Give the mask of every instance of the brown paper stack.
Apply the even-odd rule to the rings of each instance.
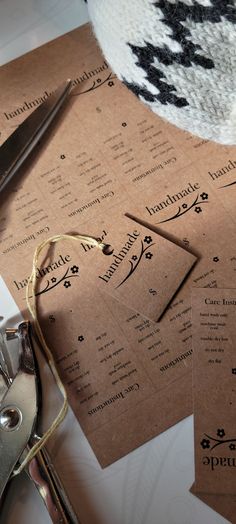
[[[43,256],[37,271],[39,316],[47,341],[53,351],[73,409],[102,466],[106,466],[192,413],[192,343],[191,288],[236,285],[235,197],[236,193],[236,173],[235,148],[219,146],[193,137],[171,126],[152,113],[121,84],[109,69],[97,46],[89,26],[84,26],[2,67],[0,73],[0,125],[2,142],[10,135],[14,128],[58,86],[68,77],[73,78],[74,88],[69,102],[48,134],[17,178],[10,185],[0,209],[0,255],[1,273],[19,307],[26,316],[25,290],[30,273],[34,248],[43,240],[54,234],[77,233],[95,236],[114,246],[109,259],[84,242],[76,246],[66,242],[58,244]],[[125,217],[129,216],[128,228],[122,225]],[[196,259],[193,269],[187,273]]]

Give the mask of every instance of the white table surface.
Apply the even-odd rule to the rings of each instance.
[[[75,503],[82,524],[224,524],[228,522],[188,492],[194,478],[193,425],[192,416],[186,419],[106,469],[101,469],[75,417],[70,411],[57,436],[53,449],[68,490],[71,486],[76,494]],[[0,0],[0,61],[1,65],[71,30],[89,20],[87,8],[82,0]],[[13,481],[4,509],[0,512],[0,524],[47,524],[51,522],[36,490],[23,473]],[[5,316],[0,323],[0,327],[17,322],[20,317],[18,310],[4,283],[0,277],[0,314]]]

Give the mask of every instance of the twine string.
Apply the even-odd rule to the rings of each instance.
[[[37,311],[36,295],[37,277],[37,271],[40,254],[47,247],[62,240],[79,241],[85,242],[91,246],[101,249],[104,254],[109,254],[110,245],[104,244],[101,240],[91,236],[75,234],[77,235],[62,234],[53,236],[45,240],[39,245],[36,248],[34,254],[31,274],[26,289],[26,300],[28,309],[34,321],[34,327],[55,381],[61,393],[63,400],[62,407],[50,426],[39,440],[31,447],[26,456],[17,469],[15,469],[13,475],[18,475],[41,449],[59,426],[64,419],[68,410],[68,401],[67,394],[56,367],[53,355],[45,340],[43,333],[38,320]]]

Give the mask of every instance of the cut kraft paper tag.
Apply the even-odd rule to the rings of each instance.
[[[236,429],[235,413],[236,393],[236,356],[235,352],[236,330],[235,320],[236,316],[236,289],[213,289],[206,288],[202,289],[194,289],[192,295],[193,343],[193,393],[194,415],[195,463],[195,482],[190,491],[233,523],[236,522]]]
[[[196,256],[147,227],[124,215],[113,216],[106,242],[110,244],[109,256],[96,258],[96,277],[99,288],[149,319],[153,321],[158,321],[178,289],[197,260]]]

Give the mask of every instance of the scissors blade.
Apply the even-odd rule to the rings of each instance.
[[[71,80],[67,80],[66,82],[50,95],[50,97],[34,110],[18,127],[2,145],[0,148],[0,191],[5,187],[8,182],[17,171],[26,159],[43,135],[58,112],[70,91],[72,86]]]

